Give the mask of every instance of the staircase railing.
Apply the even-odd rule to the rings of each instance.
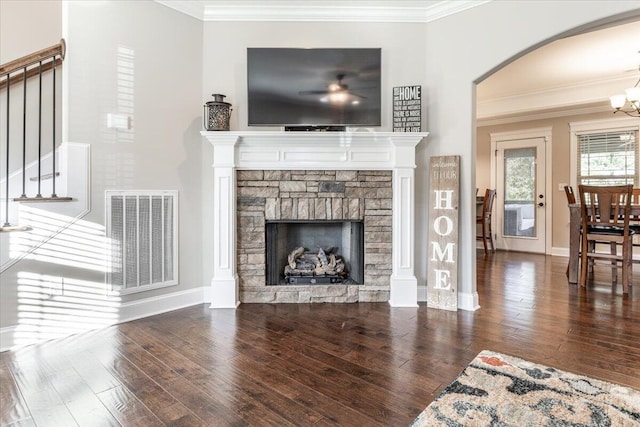
[[[22,194],[18,197],[13,198],[13,201],[66,201],[72,198],[60,197],[56,194],[55,180],[57,175],[56,165],[56,72],[61,66],[66,53],[66,43],[63,39],[57,44],[46,48],[9,62],[0,66],[0,91],[5,93],[6,112],[6,129],[3,130],[6,135],[5,148],[6,166],[4,219],[0,231],[7,231],[20,230],[20,226],[12,225],[9,218],[10,186],[10,175],[11,171],[10,154],[22,144]],[[27,82],[34,77],[38,77],[37,136],[37,190],[35,196],[28,196],[26,188],[27,129],[27,116],[34,112],[27,109]],[[43,75],[50,71],[52,75],[51,82],[52,106],[50,119],[52,124],[51,150],[52,154],[52,172],[42,175],[43,139],[42,125],[43,121]],[[12,118],[11,113],[16,113],[16,109],[12,109],[14,98],[10,95],[16,90],[11,87],[22,82],[22,96],[17,98],[22,100],[22,120],[18,117]],[[42,197],[41,188],[42,179],[52,179],[52,191],[50,197]],[[22,124],[22,137],[20,141],[11,140],[11,126]]]

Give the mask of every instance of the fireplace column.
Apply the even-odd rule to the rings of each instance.
[[[396,164],[393,170],[393,186],[392,255],[392,274],[390,278],[390,296],[389,305],[396,307],[417,307],[417,280],[414,269],[414,214],[415,180],[414,176],[415,162],[415,141],[390,138],[395,148]]]
[[[237,136],[221,134],[214,145],[214,186],[213,217],[214,273],[211,283],[211,308],[236,308],[239,303],[239,299],[236,254],[236,183],[235,158],[235,145],[238,140]]]

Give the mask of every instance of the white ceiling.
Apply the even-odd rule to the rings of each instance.
[[[514,116],[542,114],[571,109],[576,113],[607,110],[609,96],[623,91],[626,87],[633,86],[640,76],[638,69],[640,62],[640,21],[637,21],[554,41],[512,62],[480,83],[477,88],[477,116],[480,121],[495,120],[512,120]],[[294,21],[355,22],[427,22],[486,3],[491,0],[419,0],[413,1],[391,0],[315,0],[155,0],[160,3],[205,21]]]
[[[554,41],[516,60],[498,71],[479,84],[477,88],[478,110],[478,118],[484,118],[508,114],[565,108],[576,108],[590,106],[592,111],[601,111],[608,108],[608,96],[618,93],[623,93],[625,88],[634,85],[640,77],[638,69],[640,62],[640,21],[637,21]]]
[[[522,88],[522,77],[526,77],[527,84],[536,87],[555,87],[575,84],[578,81],[597,81],[615,76],[621,77],[623,73],[637,73],[640,57],[640,21],[628,24],[557,40],[526,55],[493,74],[482,86],[483,95],[494,97],[516,92]]]

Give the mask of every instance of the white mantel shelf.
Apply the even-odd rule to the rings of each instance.
[[[429,133],[367,132],[319,132],[241,131],[226,132],[212,131],[203,131],[202,135],[214,146],[214,167],[234,167],[240,169],[281,169],[304,170],[322,169],[343,170],[388,170],[398,167],[415,167],[415,147]]]
[[[213,219],[214,273],[211,283],[211,308],[235,308],[239,303],[236,251],[236,170],[393,170],[392,271],[390,282],[390,305],[396,307],[417,307],[417,280],[414,273],[415,181],[414,175],[416,146],[428,136],[427,132],[400,133],[359,131],[349,132],[213,131],[202,131],[202,135],[214,147],[213,162],[214,197],[211,213]]]

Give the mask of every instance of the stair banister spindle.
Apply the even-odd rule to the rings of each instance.
[[[55,54],[52,59],[53,83],[53,102],[52,107],[53,115],[52,124],[53,122],[52,143],[52,191],[51,198],[57,198],[56,189],[56,163],[55,165],[56,157],[56,59]]]
[[[4,64],[0,64],[0,91],[7,91],[6,100],[6,114],[1,109],[5,107],[5,100],[0,98],[0,116],[6,121],[6,146],[2,153],[6,155],[6,161],[0,160],[2,167],[6,167],[6,181],[0,192],[0,232],[21,231],[30,231],[30,227],[10,224],[19,221],[11,215],[19,215],[19,209],[14,210],[10,202],[36,201],[40,202],[55,201],[72,201],[71,197],[58,196],[56,192],[57,162],[59,157],[56,152],[57,139],[56,132],[59,128],[56,123],[57,117],[57,67],[62,64],[67,49],[63,39],[59,44],[41,50]],[[42,179],[49,179],[47,164],[43,163],[43,156],[48,149],[41,144],[47,144],[46,135],[41,132],[45,131],[49,119],[42,114],[49,114],[47,108],[43,104],[46,100],[47,93],[43,99],[43,90],[50,90],[51,86],[53,91],[52,98],[52,170],[51,177],[52,181],[51,196],[42,196]],[[27,107],[27,79],[38,77],[38,91],[37,124],[33,123],[32,131],[27,129],[27,114],[35,113],[35,106],[30,103]],[[37,177],[30,177],[30,181],[37,181],[37,195],[33,196],[27,194],[27,150],[34,150],[37,143],[37,165],[33,164],[33,169],[37,168]],[[18,131],[20,117],[11,113],[11,100],[16,110],[13,113],[19,113],[16,103],[16,96],[20,90],[18,86],[22,79],[23,84],[22,127],[22,170],[20,171]],[[18,194],[20,186],[18,173],[22,172],[22,195],[10,198],[10,191]],[[52,85],[45,81],[49,77],[42,76],[52,69]],[[10,95],[12,86],[15,86],[14,97]],[[16,141],[10,141],[12,130]],[[5,204],[3,209],[1,198],[4,194]],[[35,134],[35,125],[38,129],[37,142]],[[12,154],[16,165],[10,160]],[[31,137],[27,142],[27,131]],[[5,131],[2,127],[2,136],[5,136]],[[27,108],[33,110],[27,113]],[[26,145],[31,144],[32,149]]]
[[[27,67],[25,66],[23,70],[23,140],[23,144],[22,151],[23,149],[22,164],[22,191],[21,198],[27,198],[26,191],[26,123],[27,91]]]
[[[38,116],[38,178],[37,191],[36,198],[42,198],[41,191],[41,178],[42,138],[41,139],[42,133],[42,61],[39,61],[39,83]]]
[[[5,221],[3,227],[10,227],[9,218],[9,144],[10,122],[10,72],[7,75],[7,80],[6,113],[6,175],[5,188],[6,192],[5,197]]]

